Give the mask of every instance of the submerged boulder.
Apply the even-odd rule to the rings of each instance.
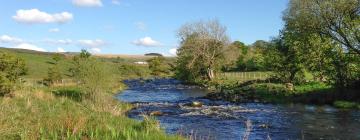
[[[191,106],[194,107],[202,107],[203,103],[198,101],[193,101],[195,102],[192,102]]]
[[[149,115],[152,116],[160,116],[164,115],[164,113],[160,111],[152,111],[152,113],[151,111]]]

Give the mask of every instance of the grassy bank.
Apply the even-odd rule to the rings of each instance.
[[[256,80],[252,79],[241,79],[233,80],[237,78],[232,77],[232,78],[221,79],[217,79],[210,84],[213,88],[215,90],[213,94],[208,95],[208,98],[218,100],[225,100],[233,102],[253,102],[276,103],[293,103],[316,104],[320,104],[318,105],[327,104],[332,105],[339,108],[343,108],[347,109],[352,108],[356,108],[360,109],[360,98],[359,89],[356,89],[356,87],[344,89],[338,89],[331,86],[327,84],[318,82],[309,82],[304,84],[298,85],[294,85],[293,89],[289,89],[285,84],[277,83],[273,83],[269,80],[260,79]]]
[[[53,66],[53,61],[54,53],[46,53],[26,50],[8,49],[0,48],[0,51],[11,54],[24,60],[26,64],[27,72],[14,86],[16,90],[10,93],[0,97],[0,139],[104,139],[133,139],[137,140],[148,139],[184,139],[179,136],[173,136],[167,135],[160,129],[159,124],[155,119],[145,116],[143,121],[138,121],[127,118],[126,112],[133,107],[129,104],[120,102],[113,98],[113,93],[117,93],[126,87],[120,81],[127,78],[146,77],[150,73],[147,66],[132,64],[137,58],[133,58],[124,61],[120,58],[113,59],[107,58],[99,58],[95,56],[84,62],[95,64],[80,70],[84,71],[83,74],[93,74],[77,79],[70,75],[69,69],[74,67],[74,54],[61,54],[61,60],[59,61],[60,71],[63,77],[60,83],[55,83],[50,86],[43,85],[44,80],[48,75],[48,69]],[[107,75],[92,76],[98,72]],[[97,80],[83,79],[91,76]],[[107,85],[96,88],[92,88],[100,84]],[[96,81],[103,81],[107,83],[96,83]],[[108,80],[100,79],[105,77],[109,78]],[[84,80],[80,85],[79,80]],[[88,86],[83,86],[86,81]]]
[[[10,97],[0,97],[0,139],[182,139],[179,137],[166,135],[160,130],[158,122],[152,119],[146,119],[142,122],[135,121],[126,117],[126,111],[131,110],[131,105],[119,102],[114,99],[111,94],[104,95],[97,100],[93,101],[83,97],[81,91],[73,87],[49,88],[46,89],[27,87],[17,91]]]

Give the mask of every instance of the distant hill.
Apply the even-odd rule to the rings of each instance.
[[[32,50],[20,49],[8,48],[0,47],[0,51],[5,52],[11,53],[25,60],[28,68],[28,75],[25,76],[28,78],[44,78],[46,77],[48,68],[51,66],[50,62],[52,62],[52,58],[55,53],[56,52],[41,52]],[[117,62],[133,64],[136,62],[142,62],[147,60],[155,56],[133,55],[118,55],[98,54],[94,54],[93,56],[97,57],[105,61],[106,62],[114,62],[119,63]],[[61,53],[64,57],[63,61],[61,61],[62,65],[61,69],[62,69],[63,72],[67,72],[71,65],[72,57],[80,53],[76,52],[67,52],[65,53]],[[174,59],[171,57],[167,57],[170,62]]]
[[[145,56],[164,56],[162,54],[156,53],[149,53],[145,54]]]

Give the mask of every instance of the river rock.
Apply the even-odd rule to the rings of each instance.
[[[162,116],[163,114],[163,112],[159,111],[152,111],[150,114],[150,116]]]
[[[291,83],[286,83],[285,85],[288,90],[293,91],[294,89],[294,85]]]
[[[195,102],[192,102],[191,106],[194,107],[202,107],[203,103],[198,101],[193,101]]]

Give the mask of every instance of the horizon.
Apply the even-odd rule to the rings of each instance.
[[[56,1],[54,0],[46,2],[31,0],[25,2],[17,1],[8,1],[0,6],[2,10],[0,17],[0,46],[8,48],[17,48],[51,52],[78,52],[82,49],[86,49],[96,54],[111,54],[142,55],[148,53],[158,53],[168,56],[174,56],[179,42],[176,36],[176,31],[184,24],[195,21],[217,19],[222,24],[227,27],[227,32],[232,41],[241,41],[248,45],[253,43],[258,40],[263,40],[267,41],[272,37],[278,35],[279,31],[283,26],[282,13],[286,8],[288,0],[274,1],[268,1],[260,0],[252,1],[248,0],[244,1],[240,1],[232,0],[225,3],[219,0],[210,2],[204,0],[200,0],[195,2],[189,0],[185,1],[170,1],[156,0],[151,2],[143,0],[134,1],[124,0],[87,0],[89,1],[76,0]],[[56,5],[56,7],[49,7],[49,5]]]

